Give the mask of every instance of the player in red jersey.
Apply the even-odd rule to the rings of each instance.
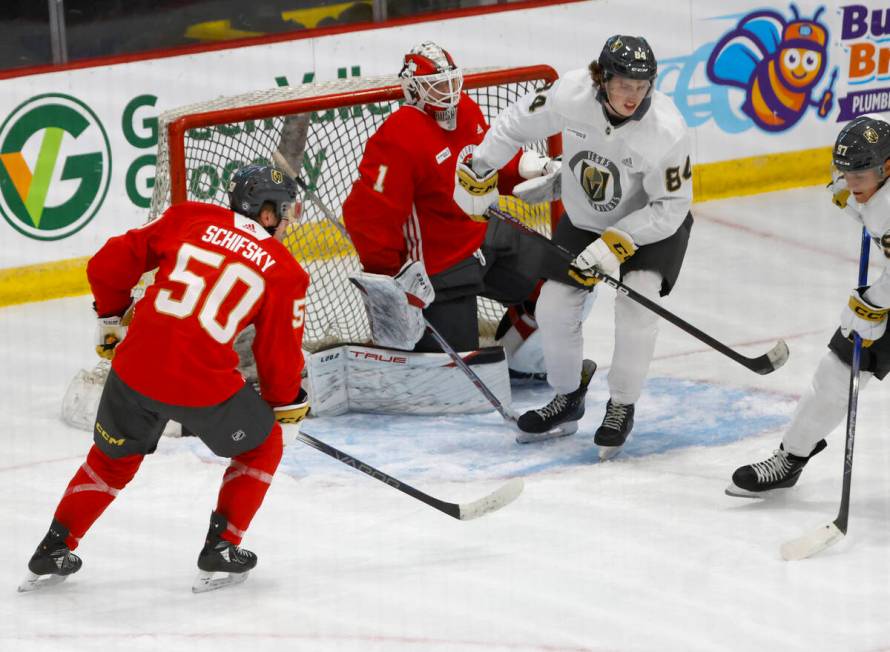
[[[424,42],[407,53],[400,76],[407,103],[389,116],[367,143],[357,179],[343,207],[344,221],[366,272],[394,275],[409,261],[422,261],[435,289],[435,299],[424,311],[424,315],[458,352],[479,348],[476,296],[488,297],[506,305],[519,304],[532,293],[539,279],[530,250],[540,247],[531,238],[498,220],[487,221],[481,214],[498,197],[494,183],[472,219],[453,200],[456,167],[482,140],[488,128],[479,106],[462,91],[463,74],[448,52],[432,42]],[[499,172],[496,183],[501,192],[509,194],[522,179],[519,151]],[[427,334],[415,345],[415,351],[440,351],[438,344]],[[532,152],[528,156],[543,165],[549,160]]]
[[[99,405],[94,431],[94,444],[62,497],[49,530],[28,565],[31,572],[19,590],[29,590],[60,581],[81,568],[81,559],[72,553],[85,533],[136,473],[145,455],[154,452],[167,420],[176,420],[197,434],[216,455],[230,458],[205,543],[198,559],[199,575],[193,589],[199,592],[243,580],[257,561],[256,555],[238,546],[263,499],[282,455],[282,429],[278,422],[297,423],[309,410],[301,385],[303,321],[308,276],[285,247],[271,235],[281,220],[292,217],[296,195],[295,183],[273,167],[248,166],[236,172],[229,187],[230,209],[190,201],[170,207],[158,220],[109,240],[88,263],[87,272],[99,321],[98,353],[114,359]],[[238,357],[232,347],[235,335],[250,323],[256,327],[254,348],[262,399],[237,370]],[[144,272],[157,268],[155,282],[147,289],[128,328],[120,323],[131,301],[130,292]],[[216,572],[229,574],[215,579]]]

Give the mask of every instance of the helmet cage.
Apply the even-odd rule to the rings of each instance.
[[[423,110],[427,108],[440,111],[455,108],[459,103],[463,82],[462,70],[456,65],[448,52],[433,42],[424,42],[412,49],[405,57],[402,69],[399,74],[401,86],[407,102]]]

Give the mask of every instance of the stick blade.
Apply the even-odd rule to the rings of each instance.
[[[464,521],[478,518],[486,514],[500,509],[514,501],[521,493],[524,487],[524,481],[520,478],[514,478],[492,493],[473,502],[459,505],[459,519]]]
[[[843,538],[845,534],[832,522],[797,538],[783,543],[781,547],[781,555],[784,560],[791,561],[806,559],[828,548]]]
[[[761,375],[765,375],[773,372],[785,364],[789,357],[790,353],[788,346],[783,340],[779,340],[770,351],[755,359],[752,369]]]

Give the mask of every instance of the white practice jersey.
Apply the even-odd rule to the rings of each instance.
[[[872,239],[883,252],[884,270],[878,279],[871,283],[869,289],[865,294],[865,298],[874,305],[881,307],[890,307],[890,182],[881,187],[864,205],[859,205],[851,194],[844,212],[856,218],[866,229]]]
[[[669,98],[653,90],[650,107],[641,120],[627,120],[616,128],[608,122],[587,69],[569,72],[550,86],[526,95],[499,115],[473,155],[488,168],[500,169],[523,144],[561,133],[563,141],[562,200],[569,218],[575,227],[600,233],[612,225],[628,233],[639,247],[671,236],[685,219],[692,201],[692,171],[688,130],[681,115]]]

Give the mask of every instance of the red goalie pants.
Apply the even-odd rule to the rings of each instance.
[[[84,464],[80,467],[70,482],[55,512],[55,519],[70,530],[66,543],[73,551],[88,530],[137,472],[144,456],[132,455],[116,459],[109,457],[93,444]],[[240,543],[251,521],[261,504],[282,456],[283,447],[281,426],[276,422],[270,434],[260,446],[232,458],[223,478],[215,511],[226,517],[229,527],[222,536],[236,545]]]

